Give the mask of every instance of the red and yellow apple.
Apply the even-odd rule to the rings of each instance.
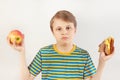
[[[10,44],[16,43],[14,44],[18,45],[21,45],[23,41],[24,37],[24,35],[20,32],[22,31],[17,30],[13,30],[8,34],[7,39],[9,40]]]

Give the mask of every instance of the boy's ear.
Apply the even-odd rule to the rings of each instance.
[[[77,30],[75,27],[75,34]]]

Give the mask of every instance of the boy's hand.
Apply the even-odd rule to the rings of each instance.
[[[111,54],[106,56],[104,52],[100,52],[99,61],[103,63],[104,62],[105,62],[111,58],[113,58],[111,57],[115,54],[113,53]]]

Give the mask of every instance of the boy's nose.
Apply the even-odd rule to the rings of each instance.
[[[62,35],[65,35],[67,32],[67,30],[65,29],[63,30],[62,31]]]

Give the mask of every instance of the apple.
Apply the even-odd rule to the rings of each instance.
[[[17,30],[13,30],[8,34],[7,38],[9,39],[10,44],[16,43],[14,44],[18,45],[21,45],[23,41],[24,37],[24,35],[20,32],[22,31]]]

